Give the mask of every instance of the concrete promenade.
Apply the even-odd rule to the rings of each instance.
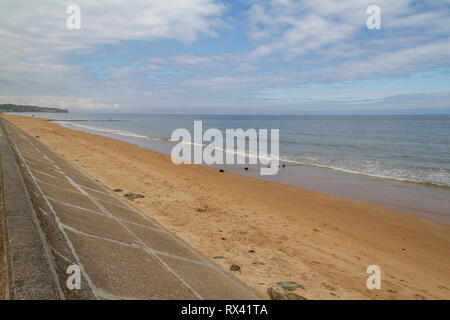
[[[8,274],[10,295],[11,299],[251,299],[259,299],[251,290],[242,284],[228,272],[213,264],[182,241],[154,221],[132,207],[82,171],[48,148],[38,140],[0,117],[0,163],[3,176],[4,214],[7,243]],[[67,279],[72,275],[67,273],[67,268],[72,265],[80,269],[81,289],[68,289]]]

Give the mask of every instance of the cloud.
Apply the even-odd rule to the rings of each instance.
[[[251,52],[255,55],[263,56],[275,54],[289,58],[298,57],[310,54],[327,57],[331,52],[335,56],[349,57],[349,50],[355,50],[355,57],[361,53],[361,48],[367,47],[369,41],[378,39],[381,34],[386,41],[386,46],[383,41],[379,41],[378,51],[386,51],[392,49],[389,45],[392,38],[396,39],[396,46],[404,44],[416,45],[421,42],[432,41],[433,37],[426,40],[425,35],[448,36],[450,32],[450,14],[447,4],[442,1],[429,1],[426,6],[419,6],[414,0],[399,0],[395,1],[381,0],[376,2],[381,11],[382,31],[370,31],[366,29],[367,7],[373,4],[372,0],[347,1],[309,0],[298,1],[290,0],[273,0],[267,2],[255,3],[248,12],[250,24],[248,33],[250,38],[257,42],[256,48]],[[349,43],[348,50],[334,50],[341,48],[343,43]],[[416,40],[411,43],[410,39]]]
[[[173,0],[169,1],[141,0],[130,1],[120,0],[106,0],[101,2],[86,0],[75,1],[81,10],[81,30],[69,30],[66,26],[66,20],[69,16],[65,10],[73,1],[50,0],[35,2],[20,0],[14,1],[2,1],[0,5],[0,36],[2,40],[2,49],[0,53],[0,61],[8,61],[8,64],[15,63],[16,68],[25,68],[35,65],[47,68],[64,68],[65,58],[70,55],[93,52],[102,44],[118,44],[122,41],[154,41],[171,39],[188,43],[196,40],[202,35],[217,36],[216,27],[222,23],[220,18],[226,8],[222,5],[213,0]]]
[[[195,41],[202,34],[216,36],[215,27],[221,23],[221,16],[225,9],[223,5],[213,0],[173,0],[169,1],[143,0],[126,1],[122,0],[105,0],[101,2],[82,0],[75,1],[81,11],[81,30],[67,30],[66,21],[69,16],[66,12],[68,6],[74,4],[74,1],[47,0],[37,3],[21,0],[2,2],[0,11],[2,31],[3,35],[14,35],[19,38],[58,45],[78,45],[124,40],[142,40],[153,41],[163,39],[174,39],[187,42]],[[57,48],[64,50],[63,46]]]
[[[123,0],[94,1],[88,0],[66,1],[56,0],[33,1],[15,0],[0,2],[0,37],[2,45],[0,52],[0,83],[8,86],[0,86],[0,94],[34,96],[50,95],[72,96],[76,95],[85,96],[89,94],[96,95],[106,87],[111,87],[112,83],[99,83],[99,79],[90,72],[87,67],[73,62],[73,57],[84,55],[96,54],[104,45],[117,46],[132,41],[156,42],[163,40],[173,40],[189,44],[202,36],[209,37],[217,37],[216,28],[223,24],[221,17],[225,9],[224,5],[214,0],[172,0],[168,1],[142,0],[127,1]],[[66,26],[66,20],[69,16],[66,12],[67,6],[77,4],[81,10],[81,30],[69,30]],[[119,74],[129,70],[128,75],[136,71],[126,66],[109,67],[110,74]],[[73,106],[85,109],[84,105],[101,109],[106,107],[100,103],[95,104],[83,100]],[[158,63],[149,61],[141,70],[155,70],[159,68]]]
[[[370,30],[366,29],[367,9],[373,0],[287,0],[251,1],[244,6],[218,0],[143,0],[129,1],[121,0],[89,1],[44,0],[37,2],[8,0],[0,2],[0,38],[3,46],[0,52],[0,95],[38,103],[71,108],[75,110],[117,110],[114,105],[121,105],[120,111],[145,111],[156,108],[185,108],[188,112],[201,105],[205,109],[237,106],[243,109],[280,102],[285,107],[291,103],[299,108],[306,108],[309,101],[316,101],[327,94],[309,88],[319,85],[325,89],[341,85],[358,88],[361,82],[376,79],[385,84],[395,79],[404,79],[428,70],[448,70],[450,66],[450,14],[448,1],[377,0],[376,4],[381,8],[382,30]],[[77,4],[82,9],[82,30],[67,30],[66,25],[68,4]],[[285,94],[284,99],[272,100],[263,94],[272,90]],[[399,100],[415,90],[397,85]],[[356,88],[346,102],[361,101]],[[418,92],[425,95],[434,93],[429,89]],[[373,101],[372,93],[366,92],[367,100]],[[440,74],[435,79],[444,79]]]

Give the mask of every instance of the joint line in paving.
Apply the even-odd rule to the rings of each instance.
[[[75,187],[82,193],[88,197],[100,210],[109,215],[126,230],[129,234],[133,236],[138,243],[150,254],[155,258],[170,272],[183,284],[190,290],[194,293],[194,295],[198,298],[202,300],[203,299],[186,281],[171,268],[159,257],[153,253],[151,249],[147,247],[143,241],[138,237],[122,223],[116,218],[105,208],[97,201],[90,195],[74,182],[70,177],[66,176],[69,182]]]
[[[132,211],[136,213],[143,218],[148,221],[153,223],[156,227],[161,229],[162,231],[169,232],[161,226],[152,219],[134,208],[134,207],[127,202],[120,198],[116,198],[123,204],[124,204],[124,207],[120,206],[117,206],[131,211]],[[116,195],[108,188],[90,176],[85,172],[73,164],[69,162],[68,164],[74,169],[83,175],[89,180],[93,183],[101,187],[106,192],[112,196]],[[109,202],[103,201],[107,203]]]
[[[67,235],[65,231],[61,226],[61,223],[53,207],[46,197],[42,191],[35,178],[28,166],[24,163],[29,175],[30,175],[36,187],[39,191],[46,202],[48,207],[49,207],[53,214],[56,222],[60,230],[65,238],[68,245],[73,255],[77,261],[78,266],[79,266],[81,271],[85,277],[95,297],[98,298],[99,296],[96,288],[89,276],[86,272],[83,265],[81,263],[72,243]],[[55,273],[53,277],[56,277],[56,282],[62,296],[62,298],[65,298],[64,294],[62,291],[59,280],[56,274],[56,272],[52,267],[52,271]],[[20,158],[24,161],[21,153],[14,141],[11,140]]]
[[[135,212],[147,220],[155,224],[160,230],[157,231],[166,232],[170,237],[183,246],[203,261],[209,266],[213,268],[226,278],[244,290],[250,293],[256,297],[253,293],[225,273],[218,267],[208,261],[191,248],[169,232],[163,227],[156,223],[151,219],[135,209],[127,202],[120,198],[115,198],[118,200],[126,206],[125,207],[105,201],[101,199],[98,199],[90,195],[81,188],[81,186],[77,187],[77,184],[63,172],[59,172],[63,175],[83,194],[87,196],[101,211],[105,210],[107,215],[108,214],[138,241],[147,252],[151,254],[157,259],[184,284],[195,294],[201,299],[201,297],[180,277],[174,272],[157,256],[154,254],[171,255],[163,252],[159,252],[149,248],[133,233],[125,226],[121,222],[136,224],[122,219],[113,217],[97,200],[106,203],[108,203],[116,207],[126,209]],[[93,178],[70,162],[68,162],[67,166],[74,169],[83,175],[94,184],[98,185],[107,192],[114,198],[116,197],[110,190]],[[56,169],[60,169],[53,161],[46,156],[46,159],[52,163]],[[96,190],[93,191],[104,194],[103,192]],[[190,261],[200,264],[202,262]],[[31,142],[29,144],[36,148]],[[67,162],[67,159],[60,158],[62,159]],[[57,158],[61,155],[56,154]],[[39,188],[44,197],[46,197]],[[91,188],[85,187],[90,190],[92,190]],[[51,207],[52,211],[54,212],[53,207]],[[99,291],[102,289],[95,288]],[[97,214],[102,214],[100,213],[94,212]],[[67,190],[72,192],[72,190]]]
[[[43,231],[40,225],[40,223],[33,206],[31,204],[30,207],[32,214],[33,221],[36,226],[45,254],[48,264],[52,274],[53,279],[55,283],[56,289],[58,295],[61,299],[65,299],[65,296],[60,284],[56,271],[50,250],[46,239]],[[21,153],[17,146],[11,137],[10,141],[13,145],[18,155],[22,162],[24,161]],[[27,198],[30,198],[26,186],[24,190],[27,194]],[[20,174],[20,178],[24,185],[23,178]],[[30,175],[31,171],[27,168]]]

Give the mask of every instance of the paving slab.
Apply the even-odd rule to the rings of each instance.
[[[196,296],[185,286],[180,286],[179,280],[153,256],[143,253],[140,249],[80,235],[69,231],[70,236],[73,241],[75,249],[80,252],[80,261],[91,278],[94,285],[102,290],[104,294],[126,299],[196,299]]]
[[[158,231],[154,229],[145,228],[145,227],[127,223],[125,224],[136,236],[142,240],[147,247],[153,250],[166,253],[167,255],[171,255],[176,256],[198,262],[203,263],[202,259],[191,249],[183,244],[182,242],[175,241],[172,235],[165,231]]]
[[[195,290],[199,295],[208,297],[208,299],[215,300],[239,300],[254,299],[250,293],[237,281],[231,279],[228,275],[226,277],[226,272],[220,273],[213,267],[200,265],[171,257],[163,255],[158,256],[175,272],[187,282],[189,286]]]
[[[129,222],[135,223],[139,225],[147,226],[156,228],[160,228],[156,223],[142,215],[131,209],[126,208],[121,205],[119,206],[108,202],[102,201],[98,202],[113,216],[119,219],[122,219]]]
[[[67,208],[59,204],[54,203],[54,207],[57,212],[61,222],[66,226],[87,234],[91,234],[101,238],[105,238],[131,244],[136,242],[134,238],[119,224],[110,218],[104,215],[91,213],[71,207]]]

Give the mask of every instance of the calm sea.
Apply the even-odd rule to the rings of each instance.
[[[259,115],[165,115],[135,114],[35,114],[35,116],[71,120],[88,120],[86,121],[65,121],[60,123],[71,128],[108,135],[119,138],[134,139],[162,140],[170,138],[172,131],[177,128],[185,128],[193,132],[193,120],[203,120],[203,130],[210,128],[217,128],[224,131],[228,128],[280,129],[280,159],[291,165],[324,167],[340,171],[360,174],[368,176],[440,186],[450,187],[450,115],[436,116],[315,116],[291,115],[287,116]],[[104,121],[108,119],[125,121]]]

